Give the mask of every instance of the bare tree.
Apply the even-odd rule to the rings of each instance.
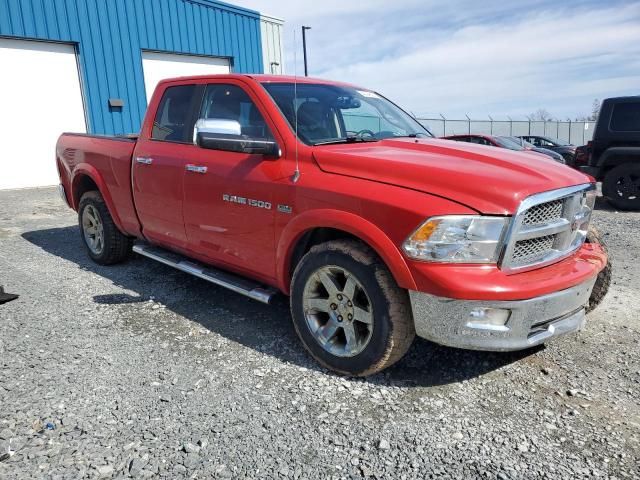
[[[589,118],[589,120],[594,121],[597,119],[600,109],[601,101],[600,103],[599,99],[596,98],[593,100],[591,114]]]
[[[544,108],[540,108],[529,116],[533,121],[552,121],[553,117],[551,113],[549,112]]]

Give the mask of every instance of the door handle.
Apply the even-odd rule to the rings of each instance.
[[[207,172],[207,167],[205,166],[194,165],[192,164],[187,164],[185,168],[187,171],[197,173],[203,174]]]
[[[136,163],[147,165],[151,165],[153,163],[153,159],[149,157],[136,157]]]

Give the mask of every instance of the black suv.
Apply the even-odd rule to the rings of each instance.
[[[573,162],[576,146],[558,139],[546,136],[530,135],[526,135],[518,137],[532,144],[536,147],[554,151],[562,156],[567,164],[571,164]]]
[[[585,147],[580,147],[572,166],[602,181],[602,192],[604,197],[615,207],[622,210],[640,210],[640,96],[628,97],[609,98],[604,100],[598,117],[593,138]]]

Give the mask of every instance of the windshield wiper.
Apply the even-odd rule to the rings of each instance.
[[[395,135],[390,138],[433,138],[428,135],[428,134],[419,132],[421,133],[412,133],[404,135]]]
[[[313,146],[323,145],[338,144],[343,144],[365,142],[376,142],[380,140],[375,138],[370,137],[366,137],[348,136],[348,137],[337,139],[319,142],[313,144]]]

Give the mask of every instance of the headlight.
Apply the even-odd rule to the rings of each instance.
[[[510,218],[502,217],[468,216],[441,216],[430,218],[419,227],[403,244],[403,249],[408,256],[417,260],[437,262],[482,263],[495,263],[498,259],[502,237]]]

